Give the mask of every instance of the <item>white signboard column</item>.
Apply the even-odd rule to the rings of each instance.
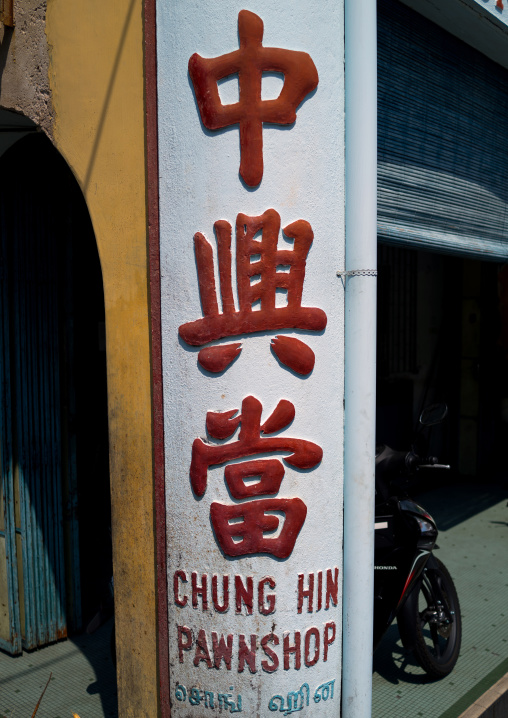
[[[174,718],[240,712],[252,717],[295,712],[325,718],[339,714],[340,700],[342,594],[343,360],[343,287],[336,273],[344,265],[343,7],[334,0],[261,0],[246,8],[229,0],[181,2],[158,0],[157,13],[162,339],[166,484],[169,653],[171,714]]]

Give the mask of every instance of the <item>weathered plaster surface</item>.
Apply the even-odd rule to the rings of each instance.
[[[239,178],[240,148],[238,127],[217,131],[203,129],[188,72],[189,58],[195,53],[209,59],[238,49],[238,13],[244,6],[230,0],[185,3],[161,1],[157,3],[162,354],[163,365],[168,559],[169,642],[171,718],[204,717],[204,705],[196,706],[196,687],[213,695],[216,706],[221,695],[241,696],[244,716],[265,718],[280,707],[272,696],[286,696],[307,683],[312,693],[308,714],[326,718],[338,715],[340,703],[341,590],[336,605],[304,607],[300,613],[297,604],[299,574],[309,586],[309,576],[338,567],[342,581],[343,306],[344,292],[336,271],[344,264],[344,89],[343,6],[335,0],[261,0],[247,7],[264,21],[263,46],[309,53],[319,73],[319,84],[298,109],[295,125],[281,127],[265,126],[263,133],[264,176],[257,187],[246,187]],[[242,342],[242,354],[226,371],[213,375],[198,367],[196,349],[179,338],[179,325],[202,317],[193,246],[193,234],[201,231],[213,247],[217,289],[219,293],[216,246],[213,225],[219,219],[234,225],[239,212],[255,217],[272,208],[280,214],[283,227],[301,218],[311,224],[315,237],[307,259],[302,305],[322,309],[329,321],[323,332],[280,330],[307,343],[315,353],[317,363],[306,379],[284,368],[269,347],[275,331],[242,334],[222,341]],[[222,551],[211,524],[212,504],[233,505],[222,466],[209,469],[207,490],[198,501],[192,492],[189,473],[193,440],[206,436],[206,413],[239,409],[246,396],[254,396],[263,405],[263,422],[282,399],[293,403],[296,413],[293,423],[279,435],[312,441],[324,450],[321,463],[306,473],[287,465],[278,497],[301,500],[307,508],[306,519],[287,559],[251,553],[234,559]],[[207,577],[207,591],[215,573],[222,592],[223,576],[229,576],[229,585],[271,577],[274,583],[274,612],[263,614],[256,602],[252,612],[237,608],[230,593],[230,609],[222,611],[192,598],[192,574],[196,583]],[[321,636],[321,653],[300,668],[292,657],[286,670],[282,659],[283,635],[304,638],[312,628]],[[232,661],[211,670],[196,652],[197,640],[213,643],[213,634],[231,636]],[[265,75],[262,81],[262,99],[278,98],[283,78]],[[257,663],[247,669],[239,659],[245,635],[250,645],[258,643]],[[238,102],[238,82],[235,78],[219,85],[223,104]],[[260,644],[271,633],[278,662],[267,669]],[[319,701],[312,698],[318,685],[335,680],[334,699]],[[329,622],[337,624],[336,639],[324,660],[324,626]],[[193,634],[195,643],[180,655],[179,644],[183,626]],[[279,236],[278,249],[291,249],[292,244]],[[180,597],[173,591],[175,574]],[[240,301],[233,281],[235,305]]]
[[[83,2],[48,0],[46,32],[51,51],[49,72],[55,113],[54,143],[71,167],[83,191],[93,224],[103,272],[105,303],[111,485],[119,714],[123,718],[155,718],[157,714],[157,647],[150,364],[146,203],[142,0],[87,0]]]
[[[49,84],[49,48],[45,33],[46,15],[46,2],[42,0],[18,0],[14,5],[15,28],[8,28],[0,24],[0,107],[22,113],[38,125],[52,138],[54,115]]]

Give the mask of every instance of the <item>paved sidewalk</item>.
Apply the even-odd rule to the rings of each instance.
[[[112,625],[111,620],[92,635],[81,635],[29,653],[24,651],[22,656],[14,658],[0,652],[0,718],[31,718],[38,700],[51,673],[52,677],[39,707],[36,718],[72,718],[73,712],[84,718],[117,718],[116,675],[110,655],[110,640]]]
[[[457,718],[508,671],[508,491],[486,487],[450,487],[420,495],[417,500],[434,516],[440,529],[438,555],[449,569],[457,587],[463,618],[463,644],[458,663],[451,675],[440,681],[429,682],[400,644],[396,625],[391,627],[375,655],[373,682],[373,718]],[[84,718],[117,718],[116,681],[110,654],[110,638],[112,626],[111,621],[91,636],[84,635],[14,658],[0,653],[0,718],[30,718],[49,675],[54,674],[37,713],[37,718],[71,718],[73,712]]]
[[[453,577],[458,593],[463,621],[463,633],[461,654],[454,670],[449,676],[439,681],[429,681],[423,672],[401,645],[396,624],[390,628],[374,657],[373,692],[373,718],[457,718],[508,671],[508,522],[507,491],[495,486],[453,486],[419,495],[417,499],[434,517],[440,530],[437,555],[447,567]]]
[[[469,708],[459,718],[505,718],[508,714],[508,673],[496,683]]]

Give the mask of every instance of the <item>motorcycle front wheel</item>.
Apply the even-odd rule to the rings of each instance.
[[[462,632],[460,608],[458,597],[452,578],[443,563],[432,555],[421,576],[398,615],[399,630],[405,646],[412,649],[418,662],[428,675],[434,678],[443,678],[452,671],[457,661],[460,651]]]

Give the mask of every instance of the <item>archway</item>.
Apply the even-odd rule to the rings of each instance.
[[[85,627],[101,604],[106,607],[112,572],[104,307],[101,269],[93,230],[83,195],[69,167],[43,133],[30,131],[10,146],[0,158],[0,407],[1,506],[0,531],[0,648],[14,654],[51,643]]]

